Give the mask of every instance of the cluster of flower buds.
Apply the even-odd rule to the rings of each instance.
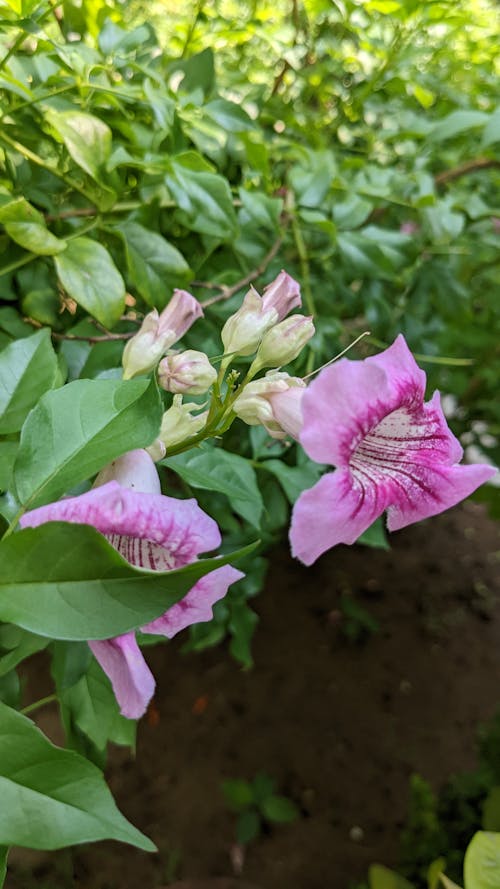
[[[295,308],[301,305],[300,289],[298,283],[282,270],[275,280],[265,288],[262,298],[252,287],[246,295],[241,306],[234,315],[229,318],[223,327],[221,335],[225,355],[248,357],[256,352],[265,335],[288,315]]]
[[[174,396],[172,405],[164,414],[158,439],[147,449],[153,460],[159,461],[167,452],[193,440],[205,427],[210,413],[210,430],[216,429],[218,417],[224,430],[226,421],[235,415],[250,425],[262,424],[272,437],[280,439],[288,435],[298,438],[302,422],[301,400],[305,385],[303,381],[277,369],[294,360],[314,333],[312,318],[290,312],[301,306],[300,286],[286,271],[281,271],[274,281],[265,288],[261,297],[253,287],[245,296],[241,306],[226,322],[221,333],[224,349],[220,378],[210,411],[203,411],[202,406],[194,403],[183,404],[183,396],[204,395],[216,384],[218,374],[205,353],[197,350],[168,351],[203,313],[200,303],[186,291],[175,290],[170,302],[160,315],[156,309],[146,315],[139,331],[127,344],[123,353],[124,380],[146,373],[158,367],[158,385]],[[232,357],[254,357],[244,381],[239,387],[235,382],[239,374],[227,377],[225,395],[220,389]],[[254,379],[263,368],[273,368],[264,378]]]
[[[172,298],[160,315],[156,309],[146,315],[137,334],[129,340],[124,349],[122,358],[124,379],[130,379],[135,376],[147,373],[154,369],[162,357],[174,343],[178,341],[197,319],[203,315],[203,311],[198,301],[186,291],[175,289]]]
[[[262,425],[273,439],[283,439],[288,435],[298,440],[302,424],[302,414],[301,403],[306,384],[302,379],[290,376],[285,372],[269,371],[265,377],[247,384],[233,403],[233,410],[237,416],[249,425]]]

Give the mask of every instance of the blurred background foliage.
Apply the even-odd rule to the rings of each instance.
[[[499,346],[500,125],[497,5],[493,0],[268,0],[177,3],[105,0],[0,0],[0,298],[0,347],[42,325],[51,326],[60,357],[60,380],[119,375],[122,339],[142,313],[168,303],[173,287],[189,287],[205,305],[205,317],[186,337],[187,345],[220,355],[219,325],[234,311],[251,280],[260,288],[284,267],[301,282],[306,311],[315,315],[317,333],[293,369],[301,375],[323,364],[367,329],[372,333],[353,350],[353,358],[374,353],[403,331],[434,386],[451,395],[448,406],[456,433],[498,463],[500,457]],[[183,490],[193,491],[219,522],[231,547],[258,531],[267,543],[282,533],[297,492],[315,482],[314,468],[300,455],[237,422],[229,433],[224,461],[205,455],[195,477],[192,453],[168,462]],[[216,608],[216,621],[193,630],[192,647],[214,644],[230,630],[235,657],[250,665],[249,642],[257,619],[246,603],[260,588],[265,561],[254,558],[248,579]],[[234,515],[226,499],[243,480],[241,458],[246,458],[244,497]],[[380,528],[367,541],[385,545]],[[482,493],[495,508],[495,488]]]

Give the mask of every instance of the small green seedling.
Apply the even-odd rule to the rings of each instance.
[[[242,779],[231,779],[223,782],[222,789],[227,803],[238,815],[236,827],[236,839],[239,844],[246,845],[253,841],[262,831],[263,825],[291,823],[299,817],[299,811],[293,802],[284,796],[275,794],[275,781],[264,773],[259,773],[251,783]]]

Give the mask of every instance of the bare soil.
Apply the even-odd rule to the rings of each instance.
[[[147,652],[158,686],[154,712],[140,724],[136,760],[123,750],[113,749],[108,770],[109,783],[123,812],[156,842],[160,852],[153,856],[110,842],[52,854],[15,851],[5,889],[158,889],[167,885],[174,889],[292,889],[344,889],[365,878],[370,862],[397,863],[399,834],[407,810],[409,776],[416,771],[438,788],[453,772],[474,766],[477,727],[497,710],[500,667],[500,526],[487,518],[482,507],[470,502],[444,515],[394,535],[390,552],[357,547],[338,547],[307,570],[291,560],[285,547],[275,551],[265,590],[254,602],[260,617],[254,644],[255,668],[243,672],[223,646],[197,655],[182,655],[183,638]],[[220,790],[225,778],[252,778],[261,770],[275,778],[280,792],[295,800],[302,815],[293,824],[269,828],[242,854],[234,845],[235,820]],[[358,644],[345,639],[339,599],[349,594],[379,623],[379,631]],[[54,713],[40,710],[39,725],[54,733]]]

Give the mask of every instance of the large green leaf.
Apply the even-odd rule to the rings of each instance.
[[[464,877],[465,889],[498,889],[500,882],[500,833],[478,831],[472,839],[467,849],[464,862]]]
[[[169,293],[173,288],[186,282],[190,274],[189,266],[181,253],[159,234],[149,230],[134,222],[127,222],[117,227],[124,238],[129,272],[132,281],[137,290],[149,305],[162,309],[165,306]]]
[[[55,384],[57,369],[57,357],[52,347],[49,329],[43,329],[31,336],[14,341],[0,352],[0,434],[15,432],[21,428],[28,413],[44,393]]]
[[[144,447],[152,443],[159,430],[162,413],[162,406],[155,384],[145,380],[128,381],[102,380],[76,380],[59,389],[45,394],[29,416],[22,430],[20,446],[14,469],[14,478],[19,500],[28,508],[53,500],[80,482],[92,476],[107,463],[128,450]]]
[[[90,526],[59,522],[50,522],[35,528],[26,528],[0,542],[0,620],[16,624],[34,633],[56,639],[81,640],[110,638],[144,625],[162,614],[189,591],[199,578],[221,566],[247,555],[255,546],[247,547],[223,558],[199,560],[181,569],[165,572],[159,572],[136,568],[125,561],[103,536]]]
[[[186,223],[192,230],[223,239],[235,234],[236,228],[236,220],[231,193],[227,180],[220,175],[202,170],[193,169],[181,162],[172,162],[172,173],[167,174],[166,183],[178,205],[185,215]]]
[[[50,107],[46,112],[46,118],[62,139],[69,153],[75,162],[89,175],[98,181],[105,175],[105,164],[111,152],[112,138],[111,130],[103,120],[93,115],[78,111],[58,111]]]
[[[2,802],[0,809],[0,843],[40,849],[54,849],[80,843],[106,839],[113,839],[128,843],[145,851],[155,851],[155,845],[124,818],[117,808],[99,770],[77,753],[55,747],[28,718],[0,703],[0,795]]]
[[[191,451],[163,460],[162,464],[173,470],[193,487],[211,491],[216,491],[226,495],[235,511],[258,529],[263,508],[262,496],[258,486],[255,471],[249,461],[240,456],[218,448],[201,452]]]
[[[23,248],[40,255],[51,255],[59,253],[66,249],[67,242],[55,236],[47,229],[43,215],[40,213],[23,198],[18,198],[0,207],[0,220],[10,237]]]
[[[106,248],[90,238],[79,237],[69,242],[66,250],[54,258],[59,280],[69,296],[106,327],[114,327],[125,309],[125,287],[123,279]]]

